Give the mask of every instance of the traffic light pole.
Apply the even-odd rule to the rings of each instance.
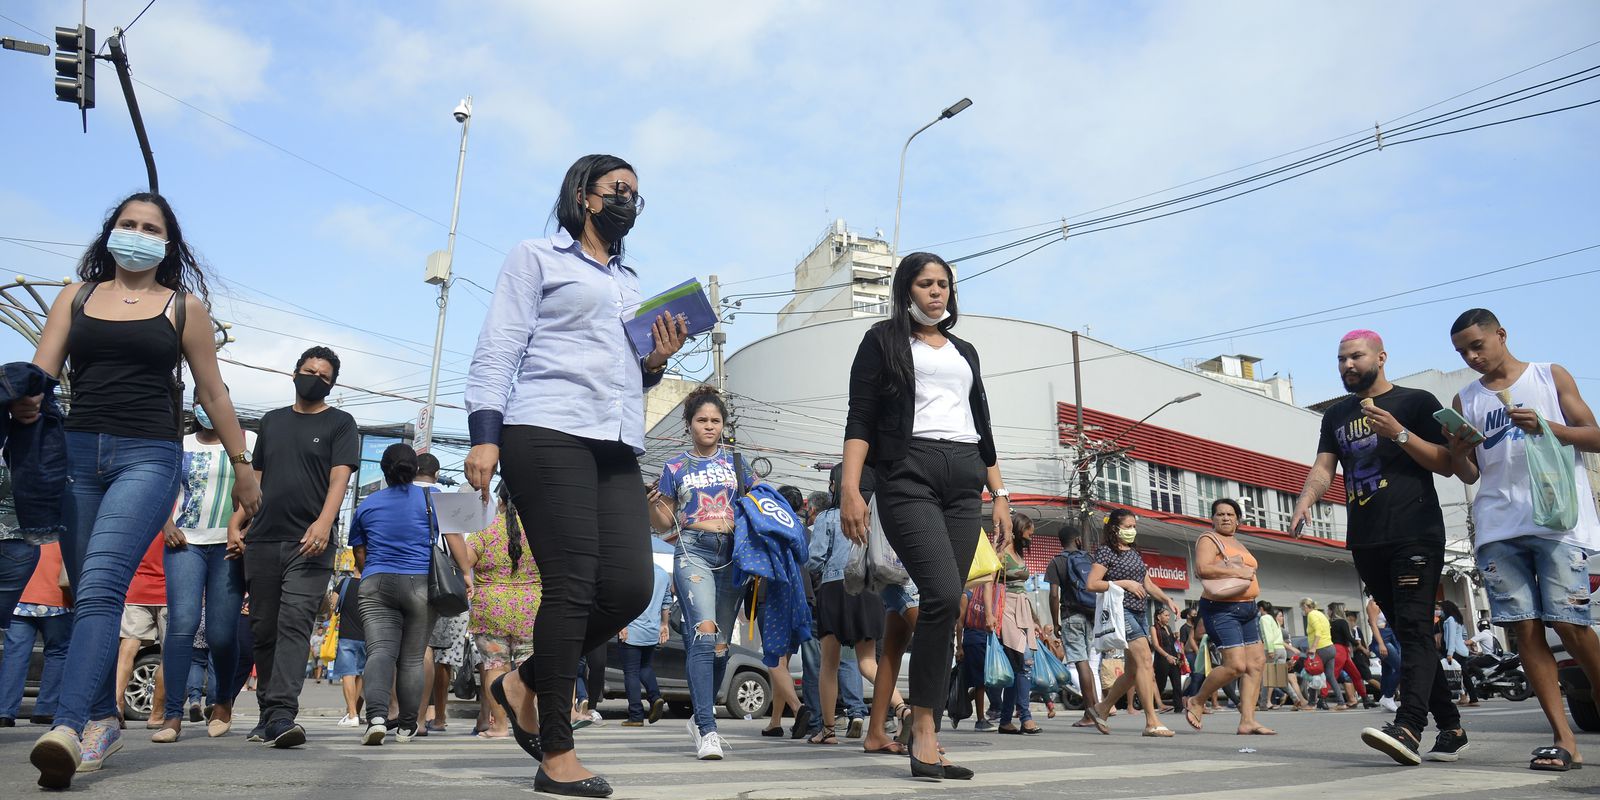
[[[116,29],[114,33],[106,42],[111,53],[104,58],[112,63],[116,70],[123,93],[127,103],[132,123],[143,157],[147,171],[149,188],[150,193],[159,193],[157,171],[148,138],[134,91],[126,53],[122,46],[122,29]]]

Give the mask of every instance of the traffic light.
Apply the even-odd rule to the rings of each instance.
[[[86,110],[95,106],[94,76],[95,68],[95,34],[93,29],[80,24],[77,28],[55,27],[56,49],[55,61],[56,65],[55,92],[58,100],[75,104],[81,109]]]

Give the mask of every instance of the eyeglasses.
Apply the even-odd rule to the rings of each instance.
[[[644,198],[633,190],[626,182],[616,181],[610,187],[611,193],[603,193],[599,191],[591,191],[591,193],[600,196],[604,202],[613,205],[632,205],[636,211],[642,211],[645,205]],[[596,189],[607,188],[596,184]]]

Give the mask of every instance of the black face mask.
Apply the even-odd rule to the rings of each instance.
[[[300,398],[313,403],[322,401],[331,391],[333,385],[323,380],[319,375],[301,373],[294,376],[294,382],[296,393]]]
[[[591,212],[596,232],[609,244],[614,246],[630,232],[636,221],[638,212],[632,202],[632,198],[612,200],[610,196],[602,196],[603,204],[599,212]]]

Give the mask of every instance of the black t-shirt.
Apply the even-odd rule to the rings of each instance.
[[[1332,641],[1335,645],[1341,645],[1347,647],[1353,647],[1353,639],[1350,626],[1347,619],[1332,619],[1330,622],[1330,634]]]
[[[363,620],[360,613],[358,596],[361,578],[353,576],[340,583],[339,609],[340,621],[338,634],[341,640],[365,641]]]
[[[317,414],[301,414],[290,408],[274,409],[263,416],[253,456],[253,467],[261,472],[261,508],[248,529],[247,541],[283,542],[300,540],[320,515],[328,494],[331,469],[337,466],[358,467],[360,455],[357,423],[349,413],[330,407]]]
[[[1373,432],[1361,410],[1360,399],[1353,395],[1330,407],[1323,417],[1318,451],[1338,456],[1346,484],[1349,527],[1347,547],[1353,549],[1415,541],[1444,544],[1445,530],[1432,472],[1417,463],[1398,444]],[[1443,446],[1444,442],[1441,426],[1431,415],[1442,407],[1430,392],[1396,386],[1374,400],[1377,406],[1394,416],[1411,436]]]
[[[1082,551],[1068,551],[1064,550],[1052,558],[1045,571],[1045,580],[1051,585],[1060,589],[1060,607],[1063,620],[1072,615],[1092,615],[1095,609],[1092,605],[1085,607],[1078,602],[1075,586],[1069,563],[1069,553]],[[1088,553],[1081,553],[1086,560],[1091,558]]]

